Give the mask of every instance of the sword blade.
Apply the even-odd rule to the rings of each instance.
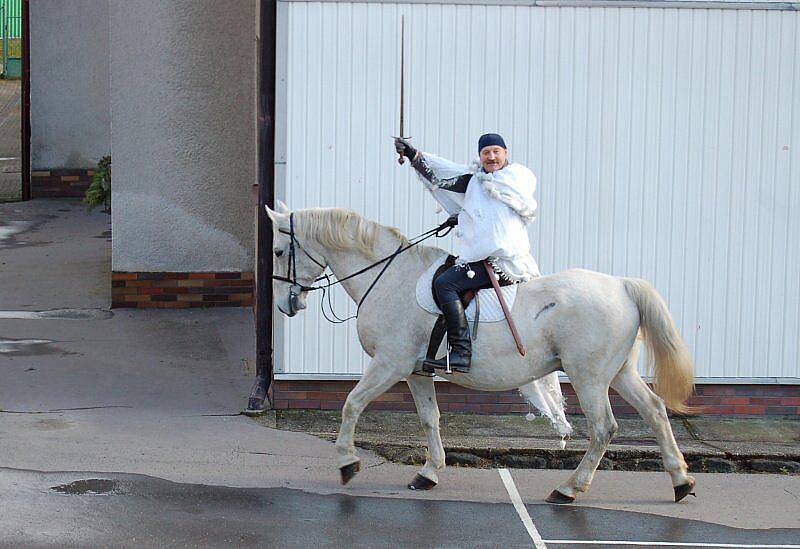
[[[404,76],[405,72],[404,67],[404,52],[405,54],[404,41],[405,34],[404,29],[404,16],[401,17],[401,59],[400,92],[400,109],[399,132],[399,137],[405,137],[404,128]]]

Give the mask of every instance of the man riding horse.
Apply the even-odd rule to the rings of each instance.
[[[470,166],[457,164],[432,154],[419,151],[403,138],[395,138],[395,151],[411,160],[411,164],[434,197],[451,216],[450,221],[460,227],[456,232],[460,242],[460,254],[455,263],[434,281],[435,293],[445,320],[449,349],[449,364],[452,371],[469,372],[471,360],[471,337],[460,295],[466,290],[490,287],[490,280],[484,261],[488,261],[499,278],[512,283],[524,282],[540,275],[536,262],[531,254],[526,225],[534,219],[537,203],[533,196],[536,183],[535,175],[525,166],[509,162],[506,144],[500,135],[490,133],[481,136],[478,143],[480,163]],[[425,360],[425,365],[436,368],[446,368],[446,358]]]

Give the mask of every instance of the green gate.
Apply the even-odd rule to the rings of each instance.
[[[2,46],[2,76],[6,78],[19,78],[21,75],[21,38],[22,26],[21,22],[22,16],[21,0],[0,0],[0,18]]]

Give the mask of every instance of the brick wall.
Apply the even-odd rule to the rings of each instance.
[[[698,407],[698,413],[733,415],[783,415],[800,416],[800,385],[720,385],[704,384],[696,386],[696,394],[691,397],[689,404]],[[272,387],[274,407],[278,409],[296,408],[337,410],[341,408],[348,393],[355,385],[356,381],[297,381],[275,380]],[[517,391],[485,392],[470,390],[451,383],[436,383],[437,399],[441,411],[460,411],[484,413],[527,413],[528,406]],[[405,383],[399,383],[372,403],[368,410],[414,411],[413,399]],[[610,396],[615,415],[636,415],[636,411],[612,390]],[[567,413],[581,413],[577,398],[570,384],[562,382],[562,390],[567,401]]]
[[[190,273],[166,272],[112,272],[112,308],[180,308],[253,306],[253,272],[194,272]]]
[[[40,170],[31,172],[31,198],[56,197],[84,197],[86,190],[91,182],[94,173],[93,169],[55,169],[51,170]]]

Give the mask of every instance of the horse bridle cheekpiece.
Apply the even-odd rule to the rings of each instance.
[[[294,212],[290,212],[289,217],[290,225],[289,232],[279,229],[277,231],[290,236],[287,277],[273,274],[272,279],[284,282],[290,283],[289,312],[290,316],[299,310],[297,301],[301,293],[306,291],[323,290],[323,296],[320,305],[324,318],[332,323],[341,323],[357,317],[361,306],[378,281],[389,267],[397,255],[417,245],[423,241],[433,236],[440,237],[446,236],[452,229],[452,225],[447,221],[435,228],[425,232],[410,240],[407,245],[401,244],[395,252],[343,278],[331,281],[329,275],[324,273],[328,266],[315,259],[296,239],[294,227]],[[372,269],[384,263],[386,263],[357,304],[356,314],[344,319],[340,318],[333,310],[330,294],[326,291],[331,287]],[[314,286],[307,286],[298,282],[296,272],[296,248],[300,248],[306,256],[323,270],[322,275],[314,280],[314,282],[326,281],[324,285]],[[325,310],[324,305],[326,294],[329,308],[334,319],[329,318]],[[281,257],[281,253],[276,256]]]
[[[298,307],[297,300],[302,292],[320,289],[323,287],[306,286],[298,282],[296,271],[296,249],[299,247],[307,257],[324,271],[328,266],[318,261],[305,250],[299,243],[296,238],[294,228],[294,212],[289,214],[290,228],[289,232],[279,229],[279,232],[290,235],[288,263],[287,275],[290,277],[284,277],[273,274],[272,278],[281,281],[291,284],[289,292],[290,294],[289,304],[291,313],[298,312]],[[327,275],[314,280],[316,281],[328,279]]]

